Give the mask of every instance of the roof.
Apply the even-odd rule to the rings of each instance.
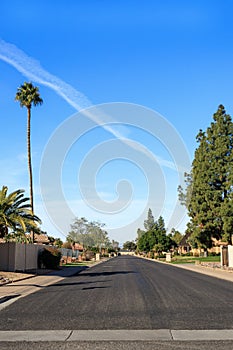
[[[73,245],[73,249],[76,250],[83,251],[83,245],[78,243],[74,243]]]
[[[50,242],[50,241],[47,235],[45,234],[40,234],[34,233],[34,243],[45,244],[49,244]],[[32,234],[30,234],[27,236],[32,238]]]
[[[187,241],[191,235],[191,234],[189,231],[188,234],[187,232],[181,240],[178,246],[190,246],[190,245]]]
[[[50,242],[50,241],[47,235],[45,234],[38,234],[34,233],[34,243],[45,244],[49,244]],[[0,241],[0,243],[4,243],[6,242],[4,238],[1,238]],[[26,235],[26,237],[33,237],[31,236],[33,235],[30,234]]]

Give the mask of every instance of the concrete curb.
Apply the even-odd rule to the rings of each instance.
[[[175,341],[221,341],[219,340],[229,341],[233,341],[233,329],[219,330],[181,330],[159,329],[150,330],[145,329],[143,330],[34,330],[12,331],[0,331],[0,342],[76,342],[89,341],[93,342],[100,341]]]

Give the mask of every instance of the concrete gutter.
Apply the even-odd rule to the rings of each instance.
[[[73,342],[88,341],[92,342],[101,341],[179,341],[218,341],[222,340],[227,341],[233,341],[233,329],[219,330],[180,330],[160,329],[148,330],[143,330],[34,330],[12,331],[0,331],[0,342],[59,342]]]

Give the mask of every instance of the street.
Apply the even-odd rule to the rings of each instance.
[[[230,282],[178,268],[171,265],[162,264],[130,256],[120,256],[85,270],[74,276],[66,278],[56,284],[45,287],[36,292],[18,300],[0,312],[0,331],[23,330],[86,330],[87,340],[90,340],[88,334],[92,331],[92,341],[102,341],[98,337],[98,331],[95,339],[93,330],[100,331],[123,331],[120,336],[118,346],[124,338],[131,341],[127,344],[133,344],[130,336],[136,329],[136,341],[145,340],[138,348],[143,349],[142,344],[153,344],[150,333],[148,337],[143,338],[143,330],[162,330],[170,332],[172,339],[164,337],[164,340],[173,340],[170,348],[177,349],[187,349],[187,339],[181,339],[184,331],[193,330],[206,331],[202,334],[208,334],[212,330],[233,330],[233,312],[232,283]],[[232,342],[217,337],[212,345],[215,349],[214,343],[220,345],[222,349],[232,349]],[[199,339],[200,332],[190,340],[189,349],[195,349],[194,345]],[[210,344],[210,338],[204,339],[198,346],[200,350],[206,344]],[[163,349],[168,342],[163,342],[158,338],[158,349]],[[83,349],[87,349],[90,343],[86,342]],[[83,344],[83,338],[76,346]],[[1,350],[8,343],[2,343]],[[122,350],[127,343],[122,342]],[[28,280],[21,282],[26,286]],[[60,349],[66,348],[64,343]],[[106,342],[101,349],[105,348]],[[99,333],[102,337],[104,333]],[[55,346],[54,341],[51,346]],[[110,347],[114,349],[114,344]]]

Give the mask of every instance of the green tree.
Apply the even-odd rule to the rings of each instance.
[[[151,227],[151,229],[147,231],[141,231],[137,241],[137,246],[139,251],[143,251],[147,253],[151,251],[159,252],[164,251],[166,251],[170,249],[172,245],[172,241],[170,237],[166,235],[166,231],[164,219],[160,216],[157,221],[154,221],[153,225],[148,225],[147,226],[148,222],[146,223],[146,227]],[[152,211],[150,211],[150,215],[148,211],[148,217],[152,218]],[[149,222],[152,223],[152,220]]]
[[[104,230],[105,224],[101,223],[97,221],[90,221],[87,226],[88,234],[92,239],[94,243],[94,246],[99,249],[103,248],[107,248],[110,247],[111,243],[108,237],[108,233]]]
[[[154,217],[152,213],[152,210],[149,208],[147,216],[147,218],[144,222],[144,228],[147,230],[145,231],[149,231],[152,230],[155,224]]]
[[[55,238],[54,245],[58,247],[59,248],[61,248],[63,244],[63,241],[59,238]]]
[[[80,217],[82,218],[75,218],[74,222],[75,223],[71,224],[71,230],[69,233],[67,237],[67,241],[69,242],[73,242],[82,244],[86,247],[87,246],[93,246],[94,244],[93,240],[91,238],[88,234],[88,220],[84,217]]]
[[[144,252],[148,253],[153,247],[151,247],[150,242],[150,232],[146,231],[148,232],[144,232],[140,237],[137,242],[137,245],[138,249],[140,252]]]
[[[160,216],[157,221],[155,226],[154,231],[156,238],[156,242],[153,247],[153,250],[157,252],[167,251],[171,248],[172,244],[172,240],[171,240],[170,236],[166,235],[166,231],[165,224],[164,220],[162,216]]]
[[[136,242],[138,242],[138,241],[145,232],[145,231],[140,229],[139,227],[137,230],[137,235]]]
[[[32,213],[30,203],[26,203],[30,200],[28,199],[30,198],[24,197],[24,190],[19,189],[7,195],[8,189],[5,185],[0,191],[0,237],[2,238],[8,235],[9,228],[11,232],[17,236],[20,234],[27,232],[32,228],[30,227],[37,228],[37,223],[41,223],[40,219]]]
[[[174,241],[174,242],[177,247],[181,241],[183,237],[183,236],[179,231],[174,229],[173,227],[170,234],[171,239]]]
[[[24,82],[24,84],[20,86],[17,90],[17,92],[15,98],[16,101],[19,101],[21,107],[26,107],[27,109],[27,144],[28,160],[28,164],[30,191],[30,198],[32,213],[34,213],[33,187],[33,174],[32,170],[31,147],[31,108],[33,104],[35,106],[40,105],[44,102],[40,96],[38,87],[33,86],[32,82],[26,83],[28,82]],[[34,232],[33,234],[33,238],[32,239],[34,243]]]
[[[76,218],[74,222],[71,226],[71,230],[68,235],[67,237],[67,241],[79,243],[83,244],[84,248],[91,247],[95,247],[99,249],[102,247],[106,248],[110,247],[111,244],[106,231],[104,230],[105,224],[95,221],[93,221],[89,222],[86,218],[82,217],[80,218]]]
[[[134,241],[126,241],[123,245],[123,249],[131,251],[134,251],[137,247],[137,246]]]
[[[192,237],[189,238],[191,243],[203,248],[208,248],[212,246],[213,242],[212,238],[220,239],[224,239],[230,242],[230,236],[233,231],[233,169],[232,165],[233,157],[233,124],[230,116],[225,111],[224,107],[220,105],[217,111],[213,116],[213,121],[204,133],[201,129],[197,136],[198,148],[196,149],[192,166],[191,174],[186,175],[187,183],[187,187],[185,191],[179,188],[181,202],[186,205],[189,215],[191,219],[190,226],[192,230]]]

